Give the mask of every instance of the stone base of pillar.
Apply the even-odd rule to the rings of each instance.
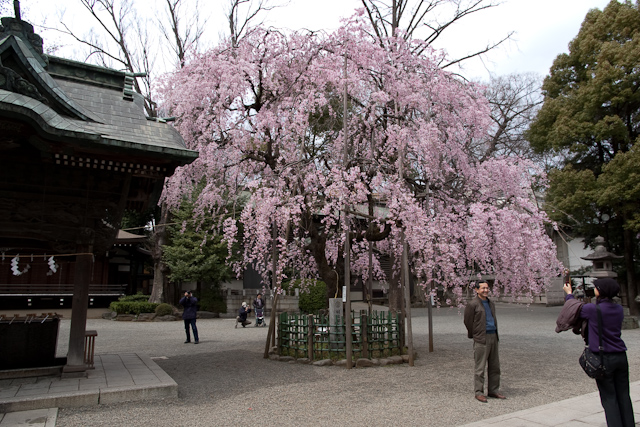
[[[628,329],[635,329],[639,328],[638,319],[637,317],[628,315],[625,315],[624,319],[623,317],[622,328],[623,330]]]
[[[563,290],[564,281],[562,277],[558,277],[556,278],[552,278],[549,286],[546,290],[546,306],[560,306],[564,304],[564,300],[565,294]]]
[[[630,315],[630,311],[629,307],[623,306],[623,310],[624,316],[622,324],[622,329],[635,329],[639,328],[639,321],[638,317]],[[618,303],[620,302],[615,300],[618,298],[614,298],[614,302]]]
[[[87,377],[87,369],[88,369],[87,365],[65,365],[62,370],[61,378],[82,378]]]

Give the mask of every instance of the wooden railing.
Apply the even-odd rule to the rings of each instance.
[[[89,369],[95,369],[94,363],[95,339],[97,335],[97,331],[93,330],[85,330],[84,353],[84,361]]]
[[[0,284],[0,295],[7,296],[72,296],[74,284]],[[125,291],[126,285],[116,284],[89,284],[89,295],[94,296],[115,296],[124,295]]]
[[[328,315],[307,315],[299,313],[284,312],[279,314],[277,330],[278,334],[277,340],[280,355],[313,360],[330,359],[342,359],[346,357],[346,336],[344,318],[339,318],[337,324],[331,324]],[[401,343],[399,317],[385,312],[379,312],[373,311],[369,317],[365,312],[357,313],[352,311],[351,319],[353,323],[351,327],[353,355],[358,358],[380,358],[403,354]]]

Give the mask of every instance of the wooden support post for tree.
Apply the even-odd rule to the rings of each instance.
[[[400,294],[399,296],[400,300],[400,304],[399,323],[398,321],[399,329],[399,333],[400,347],[403,348],[406,342],[405,326],[406,314],[406,306],[404,290],[404,280],[405,270],[403,261],[404,255],[403,253],[400,262],[401,263],[400,270],[400,282],[399,280]],[[405,242],[404,241],[404,235],[401,231],[401,243]]]
[[[348,207],[346,200],[343,212],[343,225],[345,229],[344,260],[345,266],[344,279],[346,303],[345,308],[345,320],[346,360],[346,369],[352,369],[352,334],[351,307],[350,282],[350,233],[349,218],[347,213]],[[344,85],[343,108],[343,125],[344,155],[343,164],[345,169],[344,172],[346,176],[348,163],[348,143],[347,112],[347,58],[345,53],[344,64]]]
[[[411,316],[411,305],[409,285],[409,279],[408,250],[407,243],[405,239],[404,224],[401,233],[402,252],[401,269],[401,286],[404,290],[403,295],[404,303],[402,307],[403,317],[402,328],[403,332],[406,323],[406,336],[409,355],[409,366],[414,366],[414,359],[413,342]],[[403,145],[399,154],[399,174],[400,182],[404,183],[404,172],[405,146]],[[396,117],[399,117],[397,104],[395,104]],[[401,348],[404,347],[404,341],[403,339]]]
[[[278,294],[276,293],[273,301],[271,315],[266,342],[265,345],[264,358],[268,358],[269,354],[270,346],[274,345],[275,341],[275,332],[276,320],[277,316],[276,309],[278,301]]]
[[[373,285],[373,245],[371,240],[368,245],[368,261],[369,265],[368,278],[368,314],[371,315],[372,313],[372,306],[373,302],[372,301],[373,293],[372,289]]]
[[[412,333],[411,310],[411,306],[409,284],[409,273],[410,271],[408,267],[408,252],[407,243],[404,237],[404,231],[403,234],[403,254],[402,258],[404,273],[403,281],[406,309],[406,321],[407,333],[406,333],[409,356],[409,366],[414,366],[414,359],[413,338]]]
[[[272,290],[275,294],[272,306],[271,318],[268,331],[265,347],[264,358],[269,358],[269,350],[270,344],[275,345],[275,330],[277,316],[278,298],[279,294],[276,291],[277,279],[276,275],[277,267],[277,226],[275,218],[272,223]]]
[[[286,318],[285,326],[280,325],[277,342],[278,354],[280,355],[282,351],[284,337],[282,336],[285,332],[287,335],[287,343],[289,347],[291,343],[291,333],[290,322],[288,321],[288,317],[286,313],[282,313]],[[274,337],[275,335],[275,327],[274,329]]]
[[[345,253],[344,257],[345,261],[345,272],[344,277],[346,302],[345,307],[344,326],[345,324],[346,356],[346,365],[347,369],[352,369],[352,321],[350,287],[350,234],[348,226],[348,217],[345,211],[344,216],[346,231],[345,247],[344,249]]]
[[[433,334],[433,329],[432,306],[432,294],[433,290],[430,285],[429,297],[427,302],[428,306],[428,313],[429,347],[429,352],[433,352],[434,351]]]
[[[307,325],[308,325],[307,336],[307,342],[308,356],[309,360],[313,361],[313,345],[314,347],[313,339],[314,335],[313,332],[314,328],[314,324],[313,315],[309,314],[308,316],[308,320]]]
[[[367,314],[361,312],[360,321],[360,327],[362,347],[362,358],[369,358],[368,337],[368,320],[369,318]]]

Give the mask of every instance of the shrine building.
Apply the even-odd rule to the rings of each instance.
[[[161,119],[146,117],[141,96],[133,90],[134,74],[43,54],[42,38],[33,32],[33,27],[20,19],[4,17],[0,29],[0,256],[0,289],[29,291],[38,288],[44,292],[63,288],[72,295],[72,318],[66,372],[84,371],[83,346],[90,291],[107,291],[106,266],[100,261],[115,242],[123,214],[127,210],[142,212],[157,204],[166,178],[179,167],[197,159],[197,152],[186,149],[183,139],[173,127]]]

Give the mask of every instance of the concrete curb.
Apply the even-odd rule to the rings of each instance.
[[[3,413],[51,408],[65,408],[87,406],[95,405],[99,404],[100,391],[93,391],[81,391],[54,393],[46,396],[38,395],[3,399],[0,403],[0,412]]]

